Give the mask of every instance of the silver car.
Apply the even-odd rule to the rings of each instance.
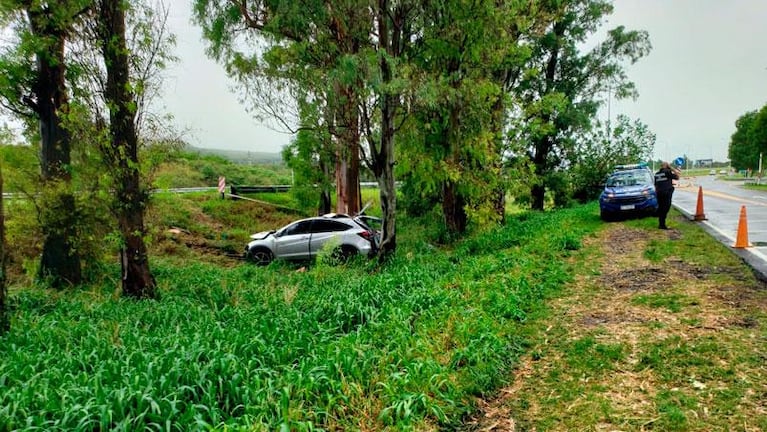
[[[299,220],[275,231],[267,231],[251,235],[252,240],[245,248],[245,257],[259,265],[267,265],[276,258],[291,260],[305,260],[313,258],[331,241],[334,248],[333,253],[336,258],[344,260],[358,254],[370,256],[376,253],[378,235],[375,230],[371,229],[362,219],[342,214],[331,214]]]

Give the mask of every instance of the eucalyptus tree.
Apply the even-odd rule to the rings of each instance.
[[[229,73],[245,84],[246,92],[253,92],[260,100],[276,91],[287,91],[299,108],[314,105],[315,114],[309,115],[304,111],[299,122],[302,129],[318,128],[315,137],[330,135],[335,140],[336,180],[338,210],[353,213],[359,210],[359,165],[361,158],[368,162],[380,185],[382,210],[384,216],[381,255],[388,256],[396,247],[395,232],[394,149],[395,119],[401,112],[399,105],[402,94],[398,61],[416,29],[410,22],[419,2],[402,2],[353,0],[317,2],[196,0],[196,15],[210,43],[210,53],[225,64]],[[319,140],[325,150],[313,152],[313,156],[326,157],[329,140]],[[267,107],[271,116],[277,111],[270,102],[260,106]],[[359,154],[363,137],[368,145],[364,155]],[[250,29],[244,38],[237,40],[242,28]]]
[[[538,16],[536,9],[518,2],[441,0],[428,3],[424,16],[421,40],[412,60],[420,77],[413,108],[414,128],[408,141],[407,157],[402,158],[403,168],[410,173],[408,181],[418,184],[414,188],[425,196],[439,196],[446,228],[449,233],[462,233],[467,227],[470,211],[477,220],[502,219],[504,210],[498,199],[505,192],[504,175],[501,170],[505,93],[513,69],[519,66],[519,58],[525,58],[519,43],[522,34]]]
[[[516,104],[512,107],[511,140],[519,145],[511,153],[526,154],[534,168],[534,177],[531,182],[531,208],[543,210],[547,187],[553,186],[558,170],[565,166],[566,155],[574,148],[576,136],[590,128],[597,113],[602,92],[610,92],[614,98],[636,97],[636,90],[627,77],[623,66],[626,61],[634,63],[649,52],[650,45],[647,33],[640,31],[627,31],[622,25],[608,31],[606,39],[586,52],[582,48],[600,27],[603,21],[613,10],[612,2],[605,0],[543,0],[542,5],[552,16],[550,23],[541,34],[532,39],[532,54],[524,73],[511,91]]]
[[[91,120],[84,122],[84,130],[90,126],[96,135],[104,166],[110,175],[110,185],[114,192],[112,206],[120,236],[119,252],[122,271],[121,279],[123,295],[136,298],[157,298],[156,283],[150,269],[145,237],[144,213],[149,199],[148,189],[141,182],[139,151],[141,141],[139,133],[147,118],[146,106],[159,87],[161,80],[159,74],[167,62],[175,59],[168,51],[175,41],[166,28],[167,11],[161,3],[151,6],[143,2],[130,3],[120,0],[100,0],[95,3],[90,23],[84,27],[86,52],[90,44],[98,55],[82,63],[84,68],[90,67],[89,79],[82,85],[84,97],[90,109]]]
[[[203,33],[210,43],[209,52],[216,59],[224,63],[228,73],[244,85],[242,96],[250,99],[255,110],[267,110],[267,116],[279,115],[282,109],[270,103],[257,104],[265,99],[272,101],[278,99],[281,104],[291,103],[283,98],[286,93],[297,103],[303,100],[326,105],[327,114],[320,125],[308,125],[302,121],[301,127],[324,126],[334,138],[336,166],[336,192],[339,212],[356,213],[360,208],[359,185],[360,143],[359,105],[362,80],[358,53],[368,42],[370,27],[370,9],[362,2],[351,0],[330,3],[281,1],[265,2],[245,0],[195,0],[196,19],[203,26]],[[278,98],[266,96],[266,93],[277,94]]]
[[[0,100],[5,109],[27,123],[32,130],[37,125],[37,136],[40,140],[40,160],[43,201],[36,204],[44,236],[39,276],[50,281],[53,286],[80,283],[82,276],[77,241],[77,229],[78,213],[71,187],[71,158],[72,136],[63,124],[68,114],[69,96],[67,90],[67,63],[65,46],[73,34],[74,28],[88,10],[91,3],[87,0],[69,0],[53,2],[43,2],[32,0],[5,0],[0,3],[0,14],[6,34],[12,34],[11,42],[5,46],[0,57]]]

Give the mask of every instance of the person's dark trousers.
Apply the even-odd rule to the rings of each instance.
[[[667,229],[666,222],[667,215],[670,210],[671,206],[673,190],[665,192],[658,192],[658,213],[659,228],[663,229]]]

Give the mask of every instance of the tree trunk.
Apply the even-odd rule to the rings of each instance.
[[[336,144],[337,145],[335,174],[336,194],[336,213],[340,213],[342,214],[346,213],[347,194],[346,175],[347,167],[345,143],[339,139]]]
[[[372,169],[379,186],[379,194],[383,223],[378,255],[379,261],[385,261],[396,253],[396,191],[394,171],[395,160],[394,155],[395,117],[399,104],[399,94],[385,93],[381,97],[381,130],[379,148],[375,149],[374,140],[370,141],[370,153],[372,157]],[[400,10],[390,11],[389,0],[379,0],[378,6],[377,17],[379,40],[379,48],[392,57],[399,57],[402,49],[400,33],[402,25],[391,30],[389,20],[392,16],[397,23],[401,21]],[[381,72],[382,81],[386,84],[391,83],[393,75],[387,56],[380,55],[379,68]]]
[[[399,99],[394,95],[383,95],[381,106],[381,127],[380,150],[375,155],[373,168],[379,187],[379,195],[383,218],[382,235],[379,247],[379,259],[382,261],[394,255],[396,248],[396,192],[394,172],[394,115]],[[387,64],[381,66],[385,80],[391,80],[391,72]],[[386,59],[382,59],[381,63],[386,63]]]
[[[322,173],[322,178],[323,180],[320,185],[320,193],[318,209],[318,216],[332,212],[331,192],[330,188],[327,186],[331,175],[329,164],[321,154],[319,162],[319,167]]]
[[[492,131],[494,135],[495,157],[494,164],[494,168],[497,174],[492,200],[494,209],[498,218],[499,225],[505,224],[506,198],[506,184],[503,166],[503,154],[504,150],[503,139],[504,133],[503,128],[505,115],[506,113],[503,95],[499,95],[493,105],[492,126]]]
[[[545,179],[548,175],[551,168],[548,162],[549,154],[553,146],[553,136],[544,136],[535,143],[533,162],[536,169],[535,173],[538,178],[536,182],[531,189],[531,208],[534,210],[544,210],[545,195]],[[556,73],[558,65],[560,46],[560,40],[564,34],[566,26],[561,22],[555,22],[553,29],[556,42],[553,46],[545,70],[545,80],[546,84],[545,93],[550,93],[556,91]],[[551,116],[547,114],[542,117],[544,125],[551,120]]]
[[[468,224],[468,216],[465,209],[466,202],[464,196],[460,193],[458,182],[448,179],[442,184],[443,194],[443,213],[447,230],[451,234],[461,234],[465,232]],[[461,165],[460,146],[461,135],[460,134],[460,108],[454,105],[449,107],[449,120],[444,132],[444,144],[448,150],[448,166],[457,167],[463,173],[464,169]],[[459,89],[459,84],[457,81],[452,84],[455,89]]]
[[[3,183],[2,168],[0,164],[0,336],[10,330],[10,315],[7,304],[7,291],[5,249],[4,212]]]
[[[147,195],[140,187],[138,167],[138,140],[134,117],[135,112],[134,96],[130,90],[128,54],[125,37],[126,27],[122,0],[102,0],[101,5],[101,42],[107,73],[105,96],[110,113],[110,131],[111,143],[104,148],[106,159],[113,171],[117,201],[116,208],[118,223],[124,243],[121,253],[123,295],[136,298],[157,298],[156,283],[150,271],[146,246],[144,242],[144,213]]]
[[[76,230],[77,216],[74,198],[70,189],[71,176],[70,171],[70,161],[71,137],[62,124],[61,114],[66,111],[67,99],[65,84],[65,74],[66,70],[64,57],[65,33],[57,29],[51,21],[53,17],[46,13],[29,11],[28,16],[32,33],[46,41],[37,55],[37,69],[33,92],[36,100],[31,104],[38,117],[41,139],[41,175],[44,188],[54,191],[53,197],[42,205],[46,208],[41,215],[41,221],[44,240],[38,277],[47,280],[55,287],[81,283],[82,278],[80,257],[76,250]]]
[[[338,117],[341,122],[337,122],[338,139],[337,166],[341,170],[336,172],[337,186],[337,212],[353,215],[360,211],[360,202],[359,171],[360,167],[359,152],[360,139],[359,122],[359,116],[357,104],[357,97],[352,86],[345,85],[340,89],[341,97],[338,106]]]
[[[540,210],[540,211],[544,210],[545,190],[545,186],[541,184],[534,184],[531,189],[531,209],[536,210]]]
[[[465,232],[467,226],[468,218],[464,208],[465,204],[464,198],[458,191],[458,185],[454,182],[447,180],[443,186],[443,211],[446,227],[449,233],[453,234],[457,234]]]

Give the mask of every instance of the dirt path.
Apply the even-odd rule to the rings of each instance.
[[[723,248],[716,253],[689,251],[694,245],[685,238],[696,234],[691,230],[653,231],[614,223],[587,244],[576,280],[561,297],[550,303],[554,313],[544,322],[537,323],[539,337],[527,356],[523,357],[510,386],[501,390],[494,400],[480,401],[481,415],[467,425],[470,431],[592,430],[597,431],[658,430],[767,430],[767,341],[764,287],[756,281],[745,266]]]

